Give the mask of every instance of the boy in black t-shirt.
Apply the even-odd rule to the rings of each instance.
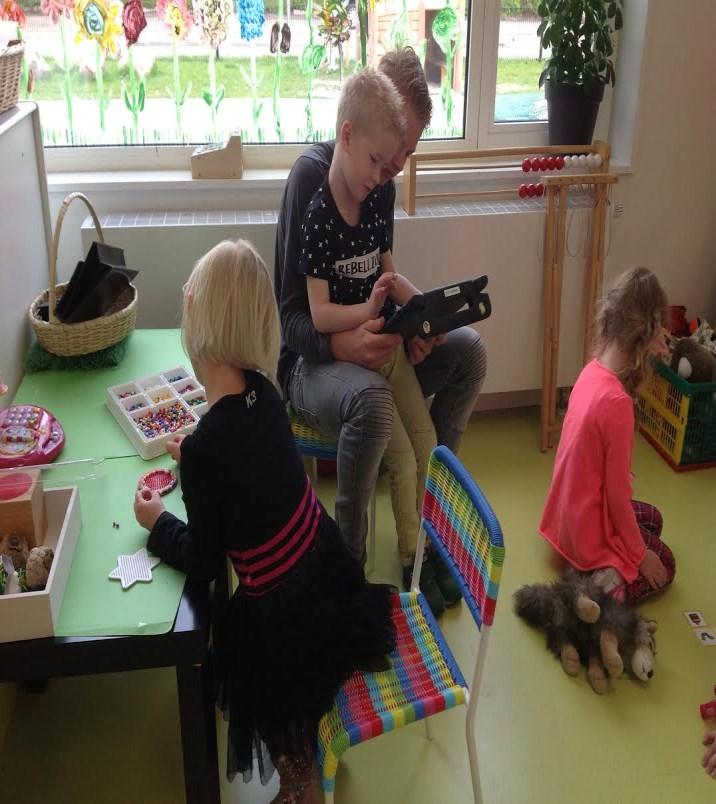
[[[402,305],[419,291],[403,276],[395,272],[390,247],[393,196],[380,184],[382,172],[400,145],[405,132],[404,102],[390,80],[382,73],[366,69],[346,80],[338,104],[335,150],[328,175],[310,201],[302,223],[299,271],[306,275],[311,315],[316,330],[326,334],[353,329],[368,320],[390,315],[397,304]],[[383,458],[388,470],[401,562],[408,577],[414,560],[420,518],[419,511],[430,452],[436,445],[436,433],[414,370],[404,348],[396,348],[393,359],[380,372],[390,381],[395,408],[391,438]]]

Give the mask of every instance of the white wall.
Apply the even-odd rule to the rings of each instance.
[[[650,4],[637,122],[633,175],[623,176],[614,191],[614,199],[624,202],[624,216],[613,221],[611,250],[608,259],[609,275],[638,262],[652,267],[662,279],[671,302],[686,304],[688,316],[702,315],[712,323],[716,317],[716,160],[714,150],[714,130],[716,126],[716,94],[714,90],[716,71],[716,2],[712,0],[687,0],[677,3],[666,0],[650,0]]]

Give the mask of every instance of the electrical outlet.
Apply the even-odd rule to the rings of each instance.
[[[612,217],[615,219],[623,216],[624,212],[624,203],[620,201],[616,201],[613,205]]]

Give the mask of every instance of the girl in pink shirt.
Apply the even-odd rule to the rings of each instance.
[[[595,323],[595,358],[582,369],[571,394],[554,465],[552,481],[540,526],[540,533],[576,570],[593,572],[601,588],[618,598],[633,601],[665,588],[674,578],[675,564],[672,552],[661,540],[662,516],[653,505],[632,500],[630,468],[635,427],[633,398],[650,369],[650,356],[662,354],[665,349],[663,323],[666,319],[667,298],[656,277],[647,268],[635,268],[621,275],[605,297]]]

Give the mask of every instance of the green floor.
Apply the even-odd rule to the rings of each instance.
[[[716,534],[711,506],[716,488],[716,469],[676,475],[639,436],[634,461],[637,496],[657,503],[665,517],[665,537],[677,556],[677,581],[663,598],[643,605],[643,611],[658,621],[656,673],[649,685],[624,677],[602,698],[592,692],[585,678],[569,679],[544,648],[542,636],[528,629],[512,613],[510,596],[522,584],[552,578],[547,552],[536,531],[554,454],[543,455],[537,450],[538,424],[535,409],[480,414],[475,416],[463,443],[461,457],[483,489],[502,523],[507,553],[500,597],[478,706],[477,731],[483,793],[485,802],[550,802],[711,802],[716,800],[716,784],[700,768],[702,724],[697,705],[711,698],[716,676],[716,649],[702,648],[681,612],[698,608],[716,628],[716,603],[712,573],[716,568]],[[14,803],[183,802],[183,780],[173,671],[147,671],[119,675],[53,680],[44,696],[18,694],[0,763],[0,800]],[[384,736],[349,751],[338,775],[336,802],[433,804],[471,802],[468,762],[464,742],[464,710],[454,710],[433,718],[433,741],[428,741],[420,723]],[[397,582],[400,577],[384,480],[378,495],[378,576]],[[472,621],[463,607],[446,615],[443,622],[458,659],[468,658],[475,645]],[[222,801],[240,804],[267,802],[276,786],[245,785],[238,779],[232,784],[222,781]],[[331,480],[322,480],[318,487],[324,500],[331,496]],[[221,763],[224,758],[224,729],[219,725]]]

